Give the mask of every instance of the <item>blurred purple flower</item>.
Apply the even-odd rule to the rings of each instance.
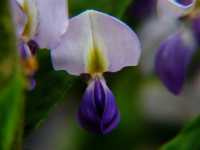
[[[178,95],[181,91],[183,87],[184,82],[186,78],[188,66],[191,60],[193,53],[193,49],[189,46],[186,43],[183,38],[181,32],[180,34],[179,32],[172,35],[162,43],[156,55],[155,62],[155,68],[156,72],[161,80],[164,84],[173,94]]]
[[[37,69],[37,62],[35,57],[37,50],[40,48],[38,47],[51,49],[55,47],[59,42],[62,35],[67,30],[68,22],[68,17],[66,4],[66,0],[58,0],[60,1],[54,0],[10,0],[12,9],[13,19],[16,29],[16,35],[18,39],[19,51],[22,60],[21,61],[23,65],[25,74],[28,80],[31,84],[27,87],[32,90],[36,83],[33,77]],[[31,76],[31,79],[28,77]]]
[[[42,48],[47,48],[51,49],[55,47],[59,42],[62,35],[66,32],[68,24],[68,16],[67,5],[66,0],[58,0],[60,1],[54,0],[11,0],[11,2],[13,18],[16,28],[17,36],[19,40],[22,40],[27,43],[31,40],[33,40]]]
[[[93,79],[86,90],[79,108],[78,117],[80,123],[82,127],[92,132],[101,134],[105,134],[109,132],[118,125],[118,124],[120,120],[120,115],[115,102],[115,99],[112,93],[105,83],[104,79]]]

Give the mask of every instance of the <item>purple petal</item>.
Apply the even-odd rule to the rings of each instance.
[[[181,35],[181,33],[176,33],[163,42],[160,47],[156,55],[155,62],[155,69],[158,75],[161,80],[169,90],[170,91],[176,95],[180,93],[182,89],[184,82],[185,81],[188,67],[189,62],[190,63],[193,52],[193,49],[185,43]]]
[[[78,117],[80,123],[82,127],[92,132],[101,134],[105,134],[116,128],[120,120],[120,115],[115,102],[115,98],[103,79],[94,79],[89,85],[84,95],[81,103],[79,108]]]
[[[199,15],[193,19],[192,26],[195,36],[196,37],[198,42],[200,42],[200,15]]]

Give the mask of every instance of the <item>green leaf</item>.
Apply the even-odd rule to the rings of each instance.
[[[0,59],[0,150],[10,150],[16,141],[15,150],[21,147],[16,146],[21,145],[17,141],[21,142],[21,138],[20,133],[24,126],[20,126],[22,122],[23,118],[22,111],[23,113],[23,87],[24,89],[23,79],[20,66],[16,48],[15,35],[13,29],[13,25],[11,17],[9,1],[7,0],[1,0],[0,3],[0,52],[1,50]]]
[[[161,149],[162,150],[200,150],[200,141],[199,143],[200,135],[200,116],[194,120],[186,126],[178,136],[168,143],[164,145]]]
[[[77,15],[77,14],[82,12],[86,10],[87,9],[93,9],[105,12],[110,14],[119,18],[123,17],[122,16],[125,12],[127,8],[132,1],[133,0],[69,0],[69,8],[72,15]]]
[[[47,117],[50,111],[59,103],[63,101],[67,100],[68,91],[75,81],[76,81],[77,77],[71,76],[64,71],[55,71],[51,65],[51,61],[50,54],[48,50],[40,50],[38,54],[39,67],[40,67],[38,72],[36,73],[36,77],[35,77],[37,84],[35,89],[34,90],[27,93],[26,105],[25,122],[25,135],[29,134],[32,130],[39,126]]]
[[[11,148],[12,142],[13,142],[17,132],[17,130],[21,130],[20,128],[24,127],[23,126],[19,127],[23,117],[21,119],[23,107],[23,98],[22,94],[23,90],[22,78],[20,73],[18,72],[17,72],[12,76],[12,80],[10,80],[6,87],[3,88],[0,93],[0,126],[1,124],[0,133],[0,149],[3,150],[8,150]]]

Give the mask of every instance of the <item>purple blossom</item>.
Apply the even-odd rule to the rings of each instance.
[[[188,64],[190,63],[192,57],[193,51],[190,46],[187,45],[183,38],[181,33],[175,33],[165,40],[161,45],[156,55],[155,62],[155,69],[157,74],[161,80],[164,84],[173,94],[178,95],[181,91],[183,87],[184,82],[186,78],[188,68]]]
[[[84,95],[79,109],[78,116],[79,121],[82,127],[92,132],[100,134],[105,134],[109,132],[117,126],[120,120],[120,115],[115,102],[115,98],[103,79],[94,79],[89,85]]]

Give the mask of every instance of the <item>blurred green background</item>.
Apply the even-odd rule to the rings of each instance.
[[[169,93],[156,76],[153,69],[153,60],[156,49],[159,47],[159,42],[168,35],[172,33],[173,29],[167,30],[166,33],[159,33],[155,34],[153,29],[163,28],[168,28],[168,25],[160,26],[156,18],[156,0],[69,0],[69,11],[70,17],[74,16],[87,9],[94,9],[111,14],[125,22],[138,34],[142,42],[143,52],[140,65],[137,67],[128,67],[116,73],[105,73],[105,77],[116,98],[117,103],[121,113],[121,121],[118,127],[109,134],[104,136],[96,135],[89,133],[81,128],[76,119],[76,112],[83,93],[86,87],[85,77],[78,77],[72,76],[63,71],[54,71],[51,64],[50,55],[48,50],[40,50],[37,55],[40,67],[36,75],[37,86],[32,92],[25,89],[25,81],[19,61],[19,57],[17,53],[15,36],[9,6],[9,0],[0,0],[0,89],[0,150],[106,150],[154,150],[158,149],[167,150],[200,150],[200,117],[198,117],[200,110],[200,87],[199,54],[195,58],[194,63],[191,67],[191,72],[183,92],[180,96],[176,97]]]

